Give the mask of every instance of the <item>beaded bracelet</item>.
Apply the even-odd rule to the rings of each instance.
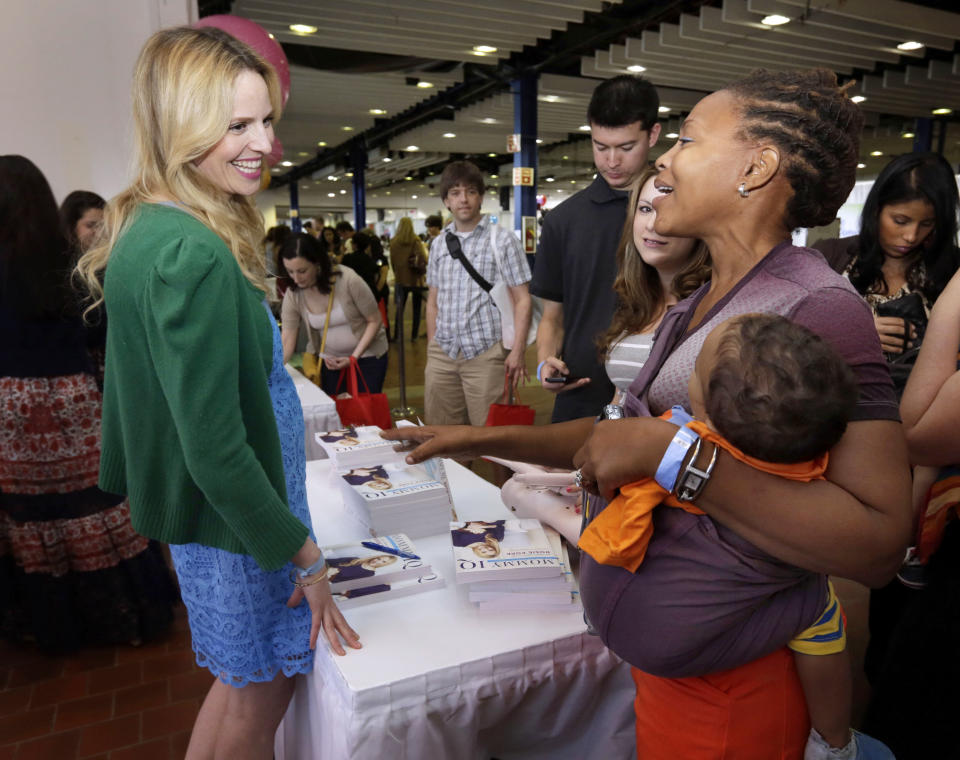
[[[311,580],[306,582],[299,580],[294,571],[290,571],[290,579],[294,586],[298,588],[304,588],[320,582],[327,579],[328,573],[328,569],[326,566],[319,575]]]

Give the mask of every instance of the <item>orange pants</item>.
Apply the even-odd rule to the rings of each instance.
[[[632,673],[637,689],[636,704],[637,760],[802,760],[810,726],[804,696],[796,672],[792,654],[784,648],[744,666],[702,677],[671,679],[656,677],[633,668]]]

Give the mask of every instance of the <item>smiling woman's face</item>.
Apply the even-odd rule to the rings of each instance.
[[[633,230],[634,244],[644,262],[662,274],[673,275],[680,271],[689,258],[696,240],[690,238],[670,237],[658,234],[654,228],[657,216],[653,203],[662,196],[661,191],[656,188],[654,176],[647,180],[639,193],[637,206],[634,217]]]

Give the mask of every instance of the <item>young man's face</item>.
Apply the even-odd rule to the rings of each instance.
[[[623,190],[629,188],[646,165],[649,149],[655,145],[660,133],[660,125],[656,124],[649,130],[643,130],[642,122],[638,121],[628,125],[619,127],[606,127],[591,123],[591,132],[594,162],[597,169],[611,188]]]
[[[449,189],[443,202],[453,216],[455,221],[460,225],[475,223],[479,221],[482,215],[480,210],[482,205],[483,195],[475,187],[458,184]]]

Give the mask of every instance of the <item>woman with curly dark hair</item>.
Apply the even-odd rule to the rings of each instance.
[[[78,190],[70,193],[64,200],[59,211],[64,233],[74,250],[75,259],[89,247],[101,228],[106,201],[99,195],[90,191]]]
[[[578,478],[591,495],[584,512],[593,517],[621,485],[654,475],[666,490],[684,495],[706,514],[698,515],[677,509],[655,510],[653,537],[637,573],[581,557],[581,598],[590,622],[613,652],[628,653],[636,685],[637,755],[645,760],[800,759],[810,734],[809,716],[792,657],[784,646],[798,631],[813,624],[826,607],[828,573],[874,585],[885,583],[899,568],[910,532],[910,476],[896,398],[869,310],[849,282],[831,270],[819,253],[790,244],[793,228],[830,223],[854,185],[863,117],[830,70],[756,73],[700,100],[684,122],[677,142],[659,161],[656,233],[703,239],[711,254],[711,280],[665,314],[652,352],[625,399],[627,419],[596,422],[588,418],[543,427],[419,427],[385,432],[383,437],[420,443],[407,459],[413,463],[438,454],[489,455],[559,467],[579,466]],[[831,452],[824,480],[793,482],[758,471],[656,416],[678,404],[690,411],[689,381],[700,349],[713,328],[732,317],[759,312],[779,314],[805,327],[834,347],[854,372],[860,397],[845,432]],[[674,652],[688,633],[723,622],[726,612],[752,598],[757,602],[722,656],[709,661],[695,648],[671,664],[660,660],[665,641]],[[858,751],[848,731],[825,742]]]

